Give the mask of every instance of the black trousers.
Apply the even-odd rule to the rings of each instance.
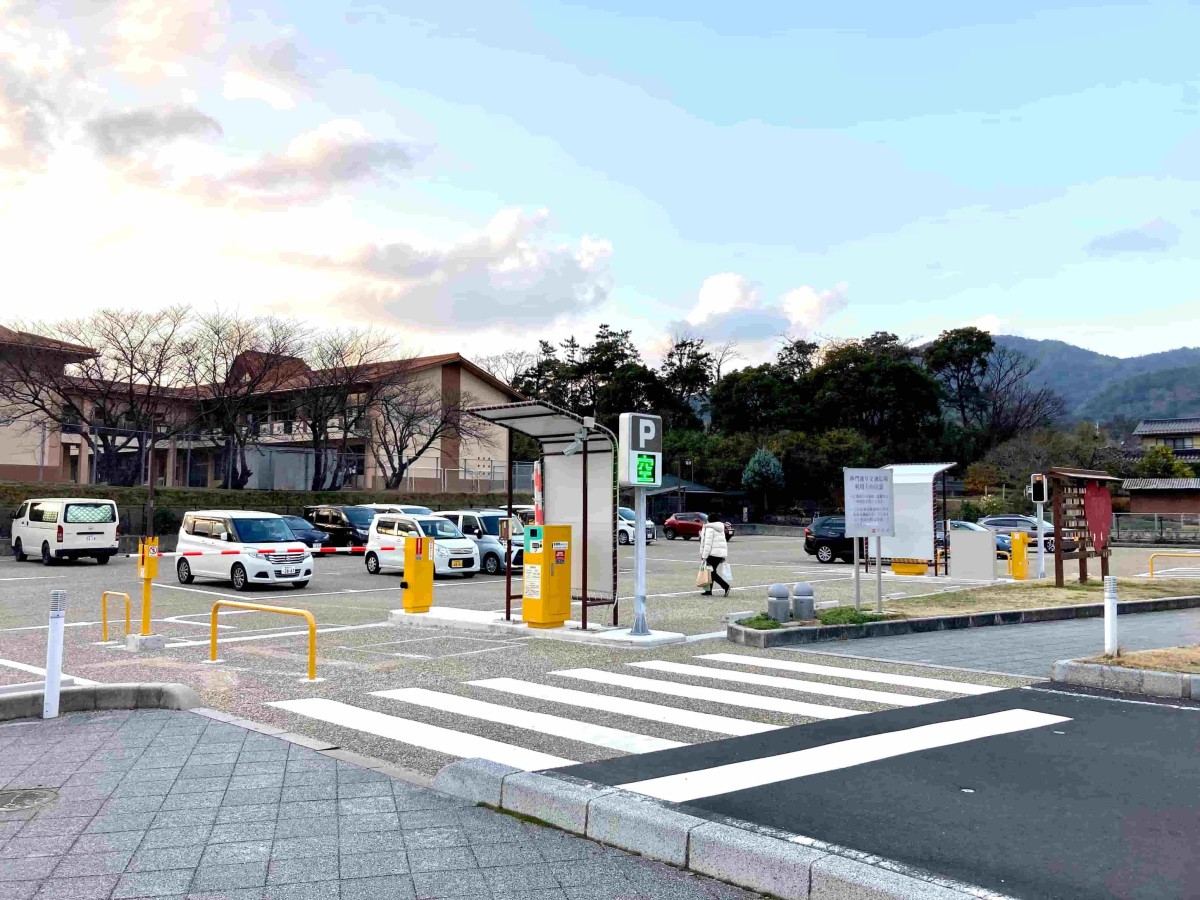
[[[730,587],[729,583],[724,580],[718,573],[718,567],[727,560],[725,558],[714,556],[708,556],[706,563],[712,571],[713,583],[719,586],[727,592]]]

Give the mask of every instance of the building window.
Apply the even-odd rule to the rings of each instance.
[[[1187,436],[1185,437],[1175,437],[1159,438],[1159,445],[1170,447],[1173,450],[1189,450],[1194,448],[1194,436]]]

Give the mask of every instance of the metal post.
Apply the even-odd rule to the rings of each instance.
[[[1045,546],[1044,523],[1044,503],[1040,502],[1036,504],[1038,553],[1037,554],[1037,578],[1042,579],[1046,578],[1045,563]]]
[[[590,442],[590,437],[585,428],[581,455],[583,471],[582,476],[582,554],[581,565],[582,569],[581,604],[581,624],[582,630],[587,631],[588,589],[588,490],[588,446]]]
[[[876,536],[876,575],[877,613],[883,613],[882,571],[881,536]]]
[[[1104,653],[1108,656],[1116,655],[1118,649],[1117,620],[1118,609],[1117,582],[1114,576],[1104,578]]]
[[[646,535],[645,531],[646,513],[646,488],[634,487],[635,530],[634,551],[634,622],[629,634],[636,636],[647,636],[651,633],[648,628],[646,616]]]
[[[512,522],[514,497],[513,482],[513,431],[506,428],[507,444],[508,476],[506,513],[509,518],[508,538],[506,543],[505,576],[505,621],[511,621],[512,581]]]
[[[941,474],[943,532],[945,545],[944,550],[943,575],[949,577],[949,554],[950,550],[948,516],[947,487],[947,475],[944,469]],[[934,576],[938,575],[936,538],[934,544]]]
[[[860,538],[854,536],[853,541],[854,590],[855,610],[860,612],[861,608],[860,547]]]
[[[47,655],[45,672],[44,691],[43,718],[49,719],[58,717],[63,651],[63,643],[67,595],[65,590],[52,590],[47,641]]]

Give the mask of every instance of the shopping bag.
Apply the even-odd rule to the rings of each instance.
[[[733,580],[732,569],[728,562],[724,561],[718,566],[718,572],[724,581],[731,584]]]
[[[696,587],[701,588],[708,588],[712,583],[712,576],[710,571],[707,567],[702,565],[699,570],[696,577]]]

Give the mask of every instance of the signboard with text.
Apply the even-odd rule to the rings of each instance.
[[[618,465],[618,480],[621,487],[659,487],[662,481],[663,430],[661,417],[652,415],[635,413],[624,413],[619,416],[618,439],[619,446]]]
[[[845,515],[846,521],[845,536],[850,537],[895,536],[893,474],[891,469],[844,468]]]

